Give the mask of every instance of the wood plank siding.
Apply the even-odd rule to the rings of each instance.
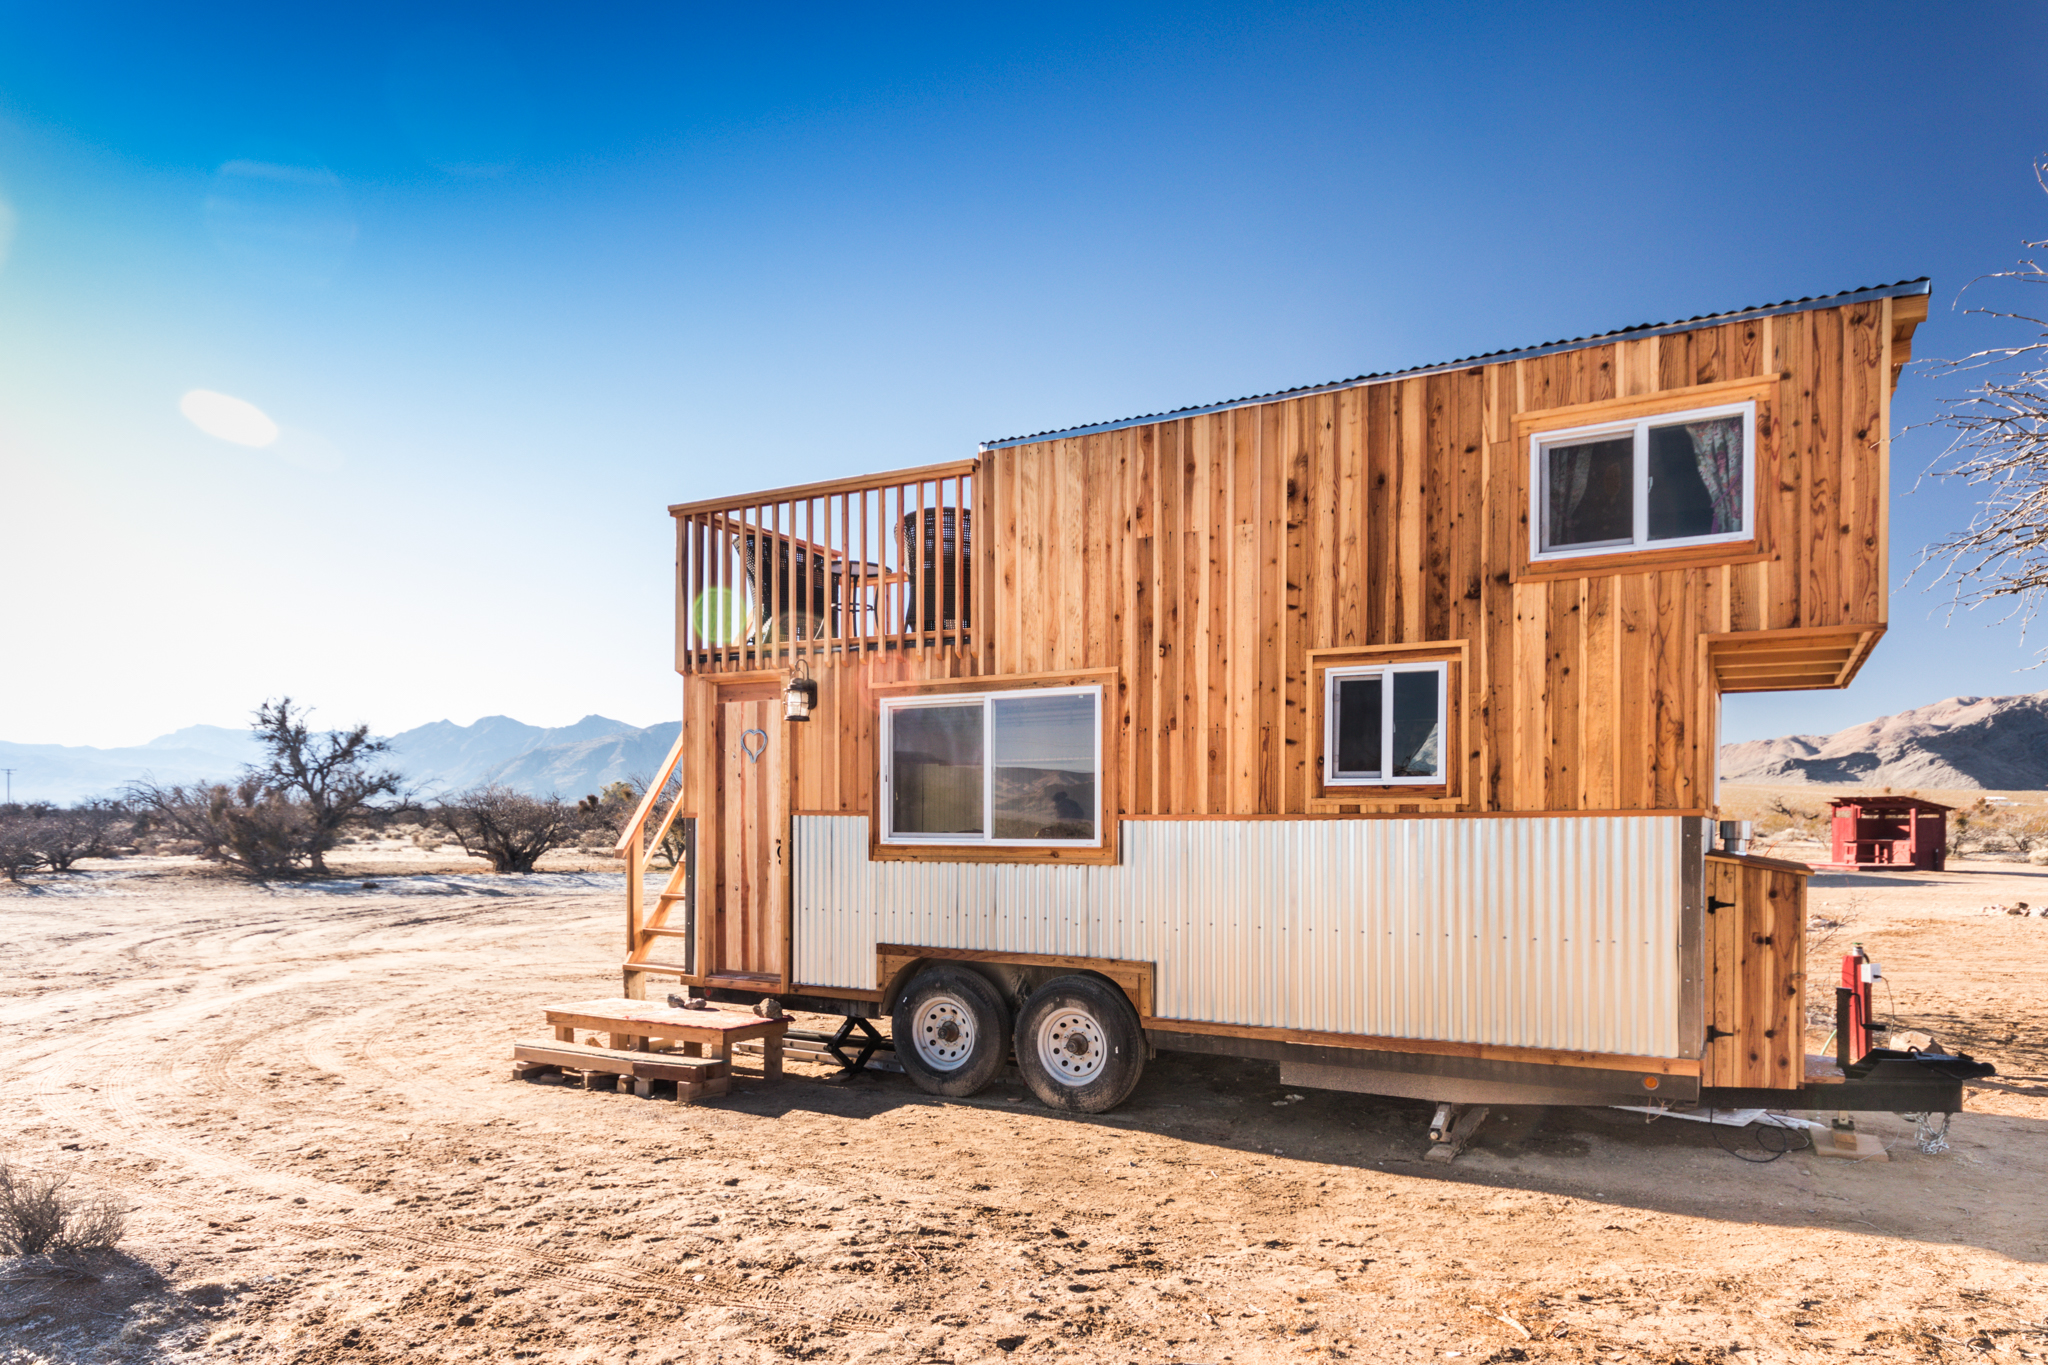
[[[1843,685],[1886,623],[1885,508],[1890,387],[1924,298],[1880,298],[1710,325],[986,450],[973,471],[972,620],[948,636],[799,648],[821,688],[816,720],[788,729],[794,812],[868,812],[874,800],[876,685],[926,679],[1112,670],[1113,786],[1125,817],[1705,809],[1712,804],[1719,689],[1748,677],[1755,686]],[[1668,399],[1670,411],[1735,391],[1758,395],[1753,542],[1529,565],[1528,418],[1617,400]],[[1320,788],[1318,651],[1380,651],[1432,647],[1453,662],[1453,779],[1433,794]],[[791,650],[770,661],[740,649],[686,657],[686,728],[704,725],[721,681],[783,676]],[[1778,639],[1778,664],[1743,662],[1744,636],[1769,630],[1807,633]]]

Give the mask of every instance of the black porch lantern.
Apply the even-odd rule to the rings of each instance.
[[[807,722],[818,697],[818,685],[808,675],[807,666],[803,660],[798,660],[785,687],[785,720],[795,722]]]

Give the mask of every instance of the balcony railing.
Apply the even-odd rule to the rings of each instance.
[[[684,671],[778,666],[797,657],[880,649],[966,648],[971,642],[983,576],[975,566],[975,460],[673,506],[678,536],[678,664]]]

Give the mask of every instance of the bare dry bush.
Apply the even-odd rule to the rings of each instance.
[[[69,872],[81,858],[108,856],[133,834],[135,819],[119,802],[90,801],[68,809],[41,803],[0,806],[0,872],[16,882],[32,871]]]
[[[267,753],[266,763],[249,768],[249,775],[262,779],[269,790],[288,795],[303,809],[307,823],[303,854],[313,872],[326,872],[325,855],[337,844],[343,825],[382,814],[374,804],[378,798],[401,795],[403,780],[397,772],[372,765],[390,750],[389,741],[372,737],[364,724],[345,731],[311,732],[305,708],[295,709],[291,698],[285,697],[274,703],[266,702],[259,709],[253,730]]]
[[[1981,797],[1977,802],[1953,813],[1950,818],[1951,849],[1958,857],[1967,854],[1995,858],[2027,858],[2040,853],[2048,853],[2048,808],[2006,804],[1994,805]]]
[[[16,1173],[5,1163],[0,1161],[0,1255],[29,1256],[111,1249],[125,1234],[126,1214],[122,1204],[108,1195],[80,1196],[68,1192],[68,1176],[29,1176]]]
[[[1835,989],[1839,978],[1836,966],[1857,931],[1857,923],[1866,904],[1864,895],[1854,895],[1809,916],[1805,948],[1807,965],[1803,1005],[1808,1028],[1833,1029],[1836,1014]]]
[[[1953,589],[1953,608],[2003,607],[2025,627],[2048,601],[2048,322],[2033,305],[2017,302],[1962,311],[2019,325],[2011,341],[1931,366],[1936,376],[1976,378],[1961,395],[1942,399],[1946,410],[1934,423],[1951,431],[1951,443],[1928,471],[1932,477],[1955,481],[1971,489],[1976,510],[1970,524],[1925,547],[1914,572],[1929,588],[1947,581]],[[1978,278],[2000,288],[1999,300],[2024,298],[2008,287],[2048,286],[2048,265],[2029,255],[2010,269]],[[2048,157],[2035,164],[2036,182],[2048,192]],[[2048,241],[2023,242],[2024,250],[2040,251]]]
[[[366,726],[331,732],[311,732],[305,716],[288,697],[260,706],[253,729],[267,756],[264,763],[246,767],[237,782],[162,786],[148,779],[130,786],[127,800],[148,819],[155,844],[189,851],[262,880],[327,870],[324,856],[341,842],[343,826],[352,824],[373,828],[407,808],[399,774],[372,764],[389,749],[389,742],[371,737]],[[378,797],[400,796],[395,806],[378,806]]]
[[[1762,852],[1789,843],[1827,843],[1830,834],[1831,812],[1824,807],[1811,808],[1788,802],[1780,795],[1772,795],[1753,820],[1755,837]]]
[[[610,784],[598,795],[586,797],[581,805],[589,822],[611,832],[614,842],[623,831],[646,793],[651,779],[643,773]],[[683,775],[677,771],[671,775],[660,800],[652,805],[641,827],[641,840],[652,864],[674,868],[686,857],[686,837],[680,821],[672,822],[656,847],[646,847],[662,822],[669,803],[679,797]]]
[[[315,830],[313,815],[305,803],[270,787],[260,775],[250,774],[233,785],[200,783],[166,786],[144,781],[130,788],[130,799],[150,813],[157,838],[185,845],[200,856],[264,881],[298,874],[309,860]]]
[[[30,835],[32,845],[41,856],[45,867],[54,872],[69,872],[79,859],[109,856],[133,832],[134,818],[121,803],[109,801],[91,801],[66,809],[52,810],[36,823]]]
[[[489,859],[494,872],[532,873],[538,860],[549,851],[574,843],[584,824],[578,808],[566,804],[558,797],[536,798],[500,785],[486,783],[436,803],[431,815],[469,855]]]
[[[42,856],[35,848],[30,835],[31,821],[0,814],[0,874],[4,874],[9,881],[18,882],[27,874],[42,867]]]

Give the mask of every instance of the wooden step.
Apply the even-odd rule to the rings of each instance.
[[[545,1040],[522,1040],[515,1043],[515,1060],[533,1061],[585,1070],[596,1070],[647,1076],[652,1079],[677,1079],[702,1080],[729,1073],[729,1066],[723,1060],[677,1056],[671,1053],[638,1052],[549,1039]]]
[[[678,1104],[729,1094],[731,1082],[729,1063],[723,1060],[695,1058],[668,1053],[639,1053],[555,1040],[526,1040],[515,1043],[514,1079],[527,1079],[542,1068],[580,1072],[588,1089],[592,1075],[615,1075],[620,1089],[630,1083],[638,1096],[648,1098],[654,1080],[674,1082]]]
[[[694,1058],[669,1052],[647,1053],[612,1049],[557,1040],[524,1040],[514,1043],[514,1061],[536,1063],[577,1070],[607,1072],[645,1080],[662,1080],[697,1083],[729,1078],[729,1063],[721,1059]]]
[[[638,932],[645,937],[661,937],[684,938],[689,937],[693,931],[688,929],[662,926],[643,926]]]

